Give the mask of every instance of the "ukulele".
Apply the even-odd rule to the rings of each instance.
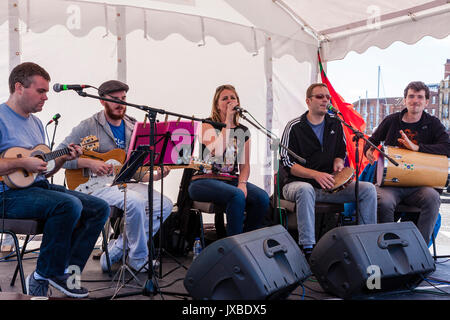
[[[55,166],[54,159],[55,159],[70,153],[70,149],[68,147],[55,151],[51,151],[47,145],[40,144],[30,149],[19,147],[12,147],[2,153],[1,158],[14,158],[37,157],[48,163],[47,172],[50,172]],[[3,180],[9,188],[16,189],[27,187],[34,183],[35,180],[38,175],[43,173],[30,172],[22,168],[15,171],[9,174],[2,176]],[[86,150],[98,148],[98,139],[94,136],[89,136],[84,138],[80,144],[83,150]]]

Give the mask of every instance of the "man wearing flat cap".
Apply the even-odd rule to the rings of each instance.
[[[99,100],[104,109],[83,121],[73,129],[69,136],[67,136],[58,148],[64,147],[72,141],[80,141],[85,137],[93,135],[99,139],[99,147],[96,151],[100,153],[105,153],[115,149],[122,149],[127,152],[136,120],[126,114],[126,105],[109,101]],[[148,186],[143,183],[127,184],[126,203],[126,228],[128,259],[127,263],[134,271],[143,271],[147,265],[148,251],[147,243],[148,239],[148,201]],[[81,157],[75,160],[66,162],[65,169],[72,169],[88,168],[91,175],[102,176],[113,174],[113,164],[94,158]],[[124,193],[116,186],[106,186],[90,189],[91,195],[101,198],[113,206],[124,210]],[[109,80],[100,85],[98,92],[100,96],[110,99],[126,101],[126,95],[129,89],[128,84],[115,80]],[[111,265],[118,262],[122,261],[123,251],[123,239],[121,234],[115,241],[110,242],[108,248]],[[153,235],[159,230],[161,207],[161,194],[153,189]],[[170,215],[173,205],[170,199],[163,195],[163,216],[164,220]],[[104,252],[100,259],[101,268],[104,272],[108,271],[106,256]],[[154,180],[158,180],[170,172],[167,166],[161,174],[160,170],[154,174]],[[148,174],[142,181],[148,181]],[[153,266],[158,262],[153,261]]]

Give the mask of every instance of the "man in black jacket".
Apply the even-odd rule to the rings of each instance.
[[[350,183],[345,189],[332,193],[326,191],[334,187],[334,182],[333,172],[342,171],[346,154],[346,144],[341,123],[327,114],[327,107],[330,100],[330,96],[327,86],[321,83],[311,84],[306,93],[306,102],[309,110],[301,116],[290,121],[285,128],[282,138],[282,143],[299,156],[305,159],[306,163],[302,165],[295,162],[295,159],[284,150],[281,153],[281,159],[282,169],[287,173],[287,177],[283,183],[282,192],[285,199],[296,202],[296,212],[299,237],[299,244],[308,259],[315,242],[315,201],[338,203],[351,202],[355,201],[355,182]],[[359,224],[369,224],[376,223],[376,191],[373,184],[365,182],[359,182],[360,213],[359,218]]]
[[[396,146],[415,151],[450,156],[450,144],[448,134],[439,119],[423,111],[429,101],[429,88],[422,82],[410,82],[404,91],[404,101],[406,108],[401,111],[388,116],[382,121],[369,140],[376,145],[383,141],[386,146]],[[377,187],[378,207],[378,223],[393,222],[395,207],[402,201],[406,204],[421,208],[421,212],[418,218],[417,226],[427,244],[429,242],[439,212],[440,200],[439,192],[430,187]],[[364,150],[369,161],[373,164],[375,160],[373,153],[374,149],[366,144]]]

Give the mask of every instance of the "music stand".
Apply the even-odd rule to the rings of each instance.
[[[160,137],[161,139],[155,141],[155,146],[154,150],[155,154],[154,164],[163,164],[167,166],[172,166],[185,164],[189,164],[193,153],[194,139],[197,127],[197,124],[190,121],[169,121],[165,122],[157,122],[154,135],[156,138]],[[150,125],[144,122],[136,122],[131,139],[127,155],[127,159],[128,159],[132,151],[141,145],[148,145],[149,129]],[[149,161],[149,156],[144,160],[144,165],[148,165]]]
[[[122,235],[123,241],[123,248],[122,265],[116,273],[112,280],[113,283],[117,276],[118,279],[116,289],[111,299],[114,299],[120,290],[127,285],[128,281],[125,283],[125,273],[128,271],[139,285],[139,280],[126,263],[127,239],[127,205],[126,201],[127,183],[134,183],[138,181],[132,181],[132,180],[137,171],[142,165],[144,160],[148,155],[149,152],[142,147],[140,147],[132,153],[127,161],[125,162],[120,171],[115,177],[111,186],[117,185],[119,189],[122,189],[124,193],[124,231]]]
[[[156,124],[155,135],[155,154],[154,165],[160,167],[162,174],[164,166],[172,166],[189,165],[193,153],[197,124],[190,121],[169,121],[165,122],[160,122]],[[164,175],[161,178],[160,216],[159,241],[158,255],[159,259],[159,277],[160,279],[181,267],[187,270],[188,268],[162,247],[164,230],[163,225],[164,220],[163,213],[163,187]],[[150,131],[149,125],[143,122],[138,122],[135,124],[128,151],[129,156],[133,149],[141,147],[147,144]],[[164,254],[168,256],[179,265],[162,276],[163,268],[163,264],[162,259]],[[146,158],[143,165],[148,165],[150,158]],[[153,267],[148,260],[148,268]],[[154,218],[149,216],[149,220]],[[154,235],[152,233],[149,237]]]
[[[151,155],[149,181],[147,190],[148,192],[149,212],[153,213],[153,180],[154,158],[154,138],[156,123],[156,115],[159,114],[171,115],[179,118],[188,119],[192,121],[198,121],[204,123],[206,123],[223,128],[225,124],[208,119],[198,118],[172,112],[162,109],[141,105],[129,103],[120,99],[117,99],[111,96],[107,97],[89,94],[83,91],[83,89],[75,90],[79,96],[92,98],[104,101],[112,102],[136,108],[142,111],[146,112],[146,116],[149,120],[150,133],[149,136],[149,143],[147,147]],[[148,278],[141,294],[149,296],[160,290],[156,290],[153,281],[152,283],[153,273],[153,268],[148,268]],[[149,224],[149,234],[152,233],[152,222],[150,219]],[[149,261],[152,260],[152,250],[149,251]],[[150,240],[148,246],[151,249]]]

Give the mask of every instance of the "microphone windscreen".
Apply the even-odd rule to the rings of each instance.
[[[61,87],[62,87],[59,83],[55,83],[53,86],[53,90],[56,92],[60,92],[62,90]]]

